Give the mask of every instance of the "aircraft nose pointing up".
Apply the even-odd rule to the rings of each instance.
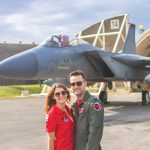
[[[3,61],[0,62],[0,76],[7,77],[15,78],[20,79],[28,78],[29,79],[33,78],[37,73],[38,71],[39,66],[38,65],[38,61],[34,53],[27,51],[29,52],[24,52],[13,56],[8,58]]]

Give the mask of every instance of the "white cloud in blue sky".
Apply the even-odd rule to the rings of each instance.
[[[146,29],[150,27],[150,23],[149,12],[150,8],[148,0],[133,0],[135,1],[127,0],[119,0],[121,1],[113,0],[105,0],[103,1],[97,0],[42,0],[44,1],[38,0],[28,0],[24,1],[14,0],[2,0],[0,7],[0,21],[1,19],[0,28],[0,42],[6,41],[15,43],[19,41],[23,41],[23,43],[30,43],[34,40],[37,44],[42,41],[47,37],[52,34],[66,34],[71,36],[75,35],[81,30],[103,19],[109,18],[121,14],[128,13],[129,15],[130,22],[134,23],[138,26],[139,24],[143,24],[144,28]]]

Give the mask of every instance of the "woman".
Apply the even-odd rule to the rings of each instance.
[[[48,150],[73,150],[74,142],[74,122],[73,117],[72,117],[70,108],[65,104],[70,101],[70,96],[69,92],[65,86],[63,84],[59,83],[55,83],[46,98],[45,103],[45,108],[44,108],[46,116],[46,129],[48,136]]]

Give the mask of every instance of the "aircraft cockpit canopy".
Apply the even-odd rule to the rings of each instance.
[[[82,44],[86,44],[89,42],[82,40],[84,39],[79,39],[77,38],[71,41],[69,41],[69,37],[65,35],[54,35],[50,36],[44,41],[39,45],[43,45],[47,47],[51,47],[60,48],[68,46],[73,46]]]
[[[83,40],[84,39],[75,38],[75,39],[69,42],[69,45],[73,45],[71,46],[75,45],[88,44],[88,42]]]
[[[65,46],[69,43],[69,37],[65,35],[53,35],[49,37],[39,45],[45,45],[47,47],[58,47],[59,48],[60,47],[61,48]]]

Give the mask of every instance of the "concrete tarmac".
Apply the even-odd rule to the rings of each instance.
[[[110,104],[105,106],[105,113],[104,130],[103,137],[101,142],[103,150],[148,150],[150,146],[150,105],[142,106],[139,105],[141,100],[141,94],[127,94],[121,93],[116,95],[109,95],[108,97]],[[43,111],[43,107],[44,97],[38,97],[34,98],[23,98],[8,100],[0,100],[0,150],[47,150],[47,136],[45,130],[44,118]]]

